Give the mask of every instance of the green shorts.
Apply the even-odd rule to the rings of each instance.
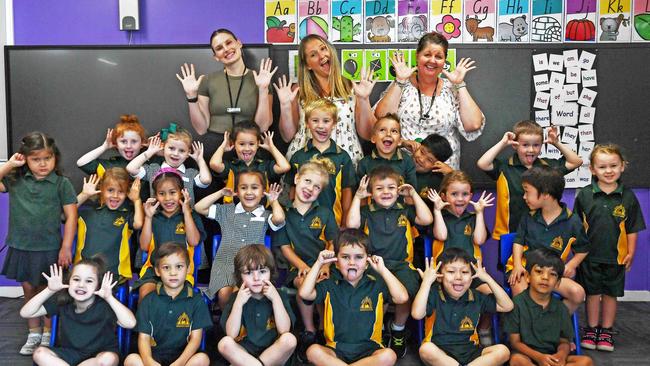
[[[436,346],[442,350],[445,354],[459,362],[462,365],[468,364],[480,356],[482,352],[483,348],[479,346],[475,346],[468,343],[469,344],[451,345],[440,345],[436,344]]]
[[[135,289],[139,288],[141,286],[146,283],[156,283],[162,280],[156,275],[154,270],[153,267],[148,267],[150,268],[147,268],[143,276],[141,277],[133,283],[132,288]]]
[[[582,285],[587,295],[605,295],[613,297],[620,297],[624,295],[625,275],[625,265],[601,263],[595,263],[585,259],[580,265],[576,274],[576,281]]]
[[[393,261],[385,263],[386,268],[390,270],[393,275],[402,283],[407,290],[410,300],[414,299],[419,289],[421,279],[418,272],[410,266],[408,262],[402,261]]]
[[[248,353],[257,359],[270,345],[266,347],[261,347],[255,344],[248,340],[248,338],[245,338],[238,343],[238,344],[243,347],[246,351]]]
[[[370,356],[378,350],[383,349],[381,345],[371,341],[369,341],[363,344],[358,344],[353,347],[346,347],[345,346],[346,350],[325,346],[326,347],[332,349],[335,353],[337,358],[348,364],[356,362],[362,359]],[[355,349],[355,351],[351,351],[351,349]]]
[[[56,355],[67,363],[71,365],[76,365],[88,359],[96,357],[99,353],[104,352],[112,352],[119,356],[119,352],[116,344],[112,347],[106,347],[105,351],[89,352],[83,351],[75,349],[68,347],[55,347],[51,349]]]

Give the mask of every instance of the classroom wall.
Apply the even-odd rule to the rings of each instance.
[[[263,1],[259,0],[193,0],[189,1],[163,0],[148,1],[140,0],[140,31],[133,32],[132,44],[196,44],[207,43],[210,33],[217,28],[229,28],[245,43],[263,43]],[[118,2],[114,0],[81,1],[75,0],[22,0],[13,2],[14,28],[15,45],[129,45],[129,33],[119,31],[118,18]],[[650,234],[648,230],[640,234],[634,269],[627,276],[626,290],[650,290],[650,256],[647,251]],[[8,217],[8,198],[6,194],[0,194],[0,248],[5,244]],[[485,265],[494,275],[496,264],[497,244],[491,239],[484,246]],[[634,190],[643,208],[644,216],[650,219],[650,189],[643,188]],[[569,207],[573,206],[574,190],[566,190],[564,198]],[[486,212],[488,227],[494,227],[494,208]],[[0,275],[0,286],[17,285]],[[4,262],[4,250],[0,254],[0,263]]]

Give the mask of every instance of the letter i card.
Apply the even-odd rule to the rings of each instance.
[[[632,4],[632,0],[600,0],[599,8],[598,35],[598,42],[630,42],[632,34],[631,12]]]
[[[595,25],[597,16],[597,0],[565,0],[565,7],[566,11],[565,16],[565,42],[595,42],[596,36],[596,29]]]
[[[362,27],[363,19],[363,4],[362,0],[332,0],[332,13],[331,30],[330,34],[332,43],[363,43]]]
[[[430,9],[430,29],[439,32],[447,39],[449,43],[457,43],[462,42],[462,34],[464,30],[462,26],[462,21],[463,17],[462,10],[462,0],[431,0]]]
[[[282,44],[296,44],[296,25],[297,15],[296,2],[292,0],[266,0],[265,5],[265,43]]]
[[[398,22],[397,26],[398,30],[398,41],[414,43],[418,42],[421,37],[428,32],[429,22],[428,0],[398,0],[397,6],[398,14]]]
[[[327,39],[329,34],[330,6],[329,0],[298,0],[299,41],[308,35],[315,34]]]
[[[563,38],[563,0],[532,0],[531,6],[532,10],[532,18],[530,28],[530,43],[561,43]]]
[[[387,55],[388,51],[384,49],[371,49],[369,50],[365,50],[364,55],[365,58],[364,63],[365,68],[372,70],[373,74],[373,78],[377,81],[388,81],[388,72],[387,74],[388,64],[387,66],[388,59]]]
[[[498,16],[497,41],[504,43],[525,43],[529,41],[529,24],[530,20],[529,7],[529,0],[498,0]]]
[[[632,36],[632,41],[637,42],[650,41],[650,0],[634,0],[633,14],[633,18],[631,21],[633,25]]]
[[[364,64],[363,61],[364,51],[359,49],[346,49],[341,51],[342,76],[354,81],[359,81],[361,69]]]
[[[464,0],[465,17],[464,19],[465,31],[463,34],[463,41],[467,43],[486,42],[494,42],[495,37],[496,15],[496,0]]]
[[[396,42],[397,37],[396,18],[396,5],[395,0],[367,0],[365,3],[364,40],[369,43],[387,43]]]

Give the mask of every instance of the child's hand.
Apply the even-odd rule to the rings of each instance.
[[[23,166],[26,162],[25,156],[19,153],[14,153],[7,162],[7,164],[11,164],[12,168],[17,168]]]
[[[248,301],[251,297],[252,294],[250,288],[246,287],[245,283],[242,283],[242,284],[238,291],[237,290],[237,295],[235,300],[234,305],[236,304],[240,306],[241,307],[248,302]]]
[[[105,140],[103,143],[103,146],[105,150],[111,149],[115,147],[112,140],[113,129],[109,128],[107,131],[106,135]]]
[[[95,295],[97,295],[103,299],[106,300],[113,296],[112,294],[112,290],[117,283],[117,281],[113,282],[113,275],[111,271],[107,271],[103,277],[101,286],[99,290],[95,291]]]
[[[275,147],[274,144],[273,139],[274,133],[272,132],[267,131],[262,134],[262,142],[263,143],[259,144],[259,147],[268,151],[270,151]]]
[[[324,250],[319,253],[318,260],[318,262],[322,265],[329,263],[336,262],[337,260],[336,254],[332,251],[328,250]]]
[[[568,263],[565,267],[563,275],[563,277],[569,278],[573,278],[576,274],[576,268],[573,266],[569,264]]]
[[[147,154],[144,156],[148,159],[149,159],[155,155],[163,149],[162,142],[159,136],[157,135],[156,135],[149,138],[149,143],[147,149]]]
[[[185,213],[189,212],[190,214],[191,212],[191,197],[187,188],[183,188],[182,193],[183,197],[182,204],[182,211]]]
[[[279,299],[281,297],[280,296],[276,288],[269,280],[265,281],[265,285],[263,287],[262,292],[265,297],[272,301],[275,299]]]
[[[66,248],[62,247],[59,251],[58,257],[58,261],[57,263],[61,266],[66,268],[70,266],[72,263],[72,256],[70,248]]]
[[[361,179],[359,186],[355,194],[355,196],[361,200],[371,196],[370,192],[368,192],[369,177],[365,174]]]
[[[494,197],[492,197],[492,193],[487,193],[483,191],[480,197],[476,202],[472,201],[469,202],[473,206],[476,213],[482,213],[486,207],[490,207],[493,206]]]
[[[477,258],[477,262],[475,263],[470,263],[471,267],[475,269],[475,274],[471,277],[473,278],[477,278],[483,282],[487,282],[491,277],[487,272],[483,266],[482,264],[482,260],[481,258]]]
[[[286,105],[292,103],[295,99],[298,93],[299,88],[292,90],[290,82],[287,80],[286,75],[281,75],[283,76],[278,78],[278,82],[276,85],[274,82],[274,88],[276,91],[280,105]]]
[[[372,68],[368,69],[362,67],[360,75],[360,80],[357,82],[353,82],[353,90],[356,97],[360,99],[367,99],[371,94],[375,84],[376,84],[376,80],[373,79],[374,73]]]
[[[428,283],[433,284],[437,279],[442,277],[442,274],[439,274],[438,271],[440,264],[436,265],[433,257],[429,258],[425,258],[425,272],[418,268],[416,268],[423,282],[427,282]]]
[[[271,70],[272,66],[272,60],[269,58],[260,60],[260,69],[259,73],[253,70],[253,76],[256,84],[259,90],[267,90],[271,82],[272,77],[278,68],[277,66]]]
[[[199,162],[202,158],[203,160],[203,152],[204,148],[202,143],[198,141],[194,141],[192,144],[192,152],[188,155],[197,162]]]
[[[269,191],[264,193],[269,203],[276,201],[280,195],[282,191],[282,187],[279,183],[274,183],[269,187]]]
[[[62,267],[52,264],[50,267],[50,276],[48,276],[44,273],[41,274],[47,281],[47,287],[50,291],[55,292],[69,287],[69,285],[63,283],[63,274]]]
[[[400,146],[407,149],[411,154],[413,154],[419,149],[421,144],[419,142],[412,140],[408,140],[402,139],[400,143]]]
[[[398,194],[406,197],[410,197],[417,196],[417,193],[415,189],[410,184],[406,183],[401,185],[398,188]]]
[[[508,132],[505,132],[502,138],[501,143],[511,146],[515,149],[519,144],[515,139],[516,135],[512,132],[510,131],[506,131]]]
[[[538,359],[535,360],[538,365],[559,366],[564,365],[564,363],[561,363],[560,359],[558,358],[554,355],[544,354],[540,354],[542,355],[536,358]]]
[[[97,194],[101,193],[102,192],[96,189],[97,185],[98,184],[100,179],[98,175],[97,174],[93,174],[88,177],[89,178],[84,177],[83,180],[82,192],[80,192],[88,197],[91,197]]]
[[[145,201],[144,205],[144,209],[145,215],[147,218],[151,218],[155,215],[156,211],[160,204],[161,203],[154,198],[149,198]]]
[[[236,197],[237,195],[238,194],[231,189],[232,188],[225,187],[220,190],[222,196],[227,197]]]
[[[434,205],[434,210],[439,211],[440,211],[447,206],[451,205],[450,204],[442,199],[438,194],[436,190],[432,189],[429,189],[428,194],[427,193],[428,198]]]
[[[298,268],[298,272],[297,277],[300,278],[304,278],[309,272],[311,268],[310,267],[305,265],[306,266],[300,267]]]
[[[128,197],[130,201],[135,202],[141,199],[140,195],[141,187],[141,180],[140,178],[136,178],[132,183],[130,188],[129,190]]]
[[[230,133],[229,131],[225,131],[224,134],[224,139],[220,147],[223,147],[225,153],[231,151],[234,147],[230,140]]]
[[[545,142],[546,143],[556,146],[555,145],[557,144],[559,140],[558,133],[558,127],[556,126],[552,126],[548,129],[547,138]]]
[[[523,277],[526,272],[526,271],[523,266],[519,265],[515,265],[509,276],[508,280],[509,286],[513,286],[520,281],[519,280]]]
[[[368,256],[367,260],[373,270],[380,274],[386,269],[383,258],[382,257],[377,255],[374,255],[369,257]]]
[[[436,161],[434,164],[434,168],[430,171],[433,173],[440,173],[444,175],[448,174],[454,171],[454,169],[445,163],[441,161]]]
[[[633,255],[628,252],[628,253],[624,258],[622,262],[623,265],[625,265],[626,271],[630,271],[633,262],[634,256],[635,255]]]
[[[317,282],[321,282],[322,281],[330,278],[330,266],[323,266],[319,271]]]

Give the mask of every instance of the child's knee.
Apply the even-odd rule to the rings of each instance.
[[[428,364],[432,364],[436,360],[440,358],[442,351],[437,348],[432,342],[425,342],[419,347],[419,352],[420,358]]]
[[[378,365],[393,365],[395,364],[397,360],[397,356],[396,354],[392,349],[388,348],[384,348],[376,352],[375,355],[377,356],[376,360]]]
[[[323,346],[317,344],[313,344],[307,349],[306,354],[309,361],[313,363],[317,363],[327,356],[327,354]]]
[[[226,354],[231,353],[234,349],[235,346],[236,348],[237,343],[232,337],[228,336],[223,336],[221,340],[218,343],[218,351],[222,354]]]
[[[533,364],[531,360],[528,357],[518,353],[514,354],[512,354],[512,355],[509,362],[510,366],[532,366]]]
[[[38,361],[42,360],[45,356],[51,355],[51,351],[48,347],[40,346],[34,351],[33,356],[33,360],[38,363]]]
[[[579,304],[585,301],[585,297],[586,295],[583,287],[576,283],[572,281],[566,288],[565,293],[566,291],[565,297],[574,303]]]
[[[112,352],[104,352],[99,354],[96,358],[97,364],[99,366],[114,366],[118,365],[119,359],[118,355],[116,353]]]
[[[291,333],[287,332],[283,334],[278,338],[277,342],[281,347],[283,349],[288,350],[292,350],[296,348],[297,344],[297,340],[295,336]]]
[[[190,359],[186,365],[189,366],[209,366],[210,362],[210,360],[206,353],[200,352],[195,354],[190,358]]]
[[[138,366],[143,365],[142,359],[141,359],[140,355],[136,353],[133,353],[128,355],[124,361],[124,366]]]
[[[509,360],[510,354],[510,350],[505,345],[501,344],[496,345],[488,347],[490,348],[490,353],[495,355],[495,357],[501,364],[504,363]]]

